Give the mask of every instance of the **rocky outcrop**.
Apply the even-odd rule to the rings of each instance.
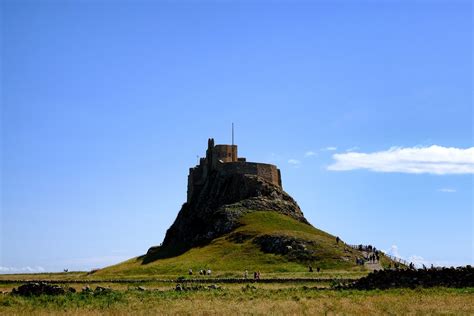
[[[61,295],[66,293],[66,290],[62,287],[58,285],[50,284],[43,282],[30,282],[20,286],[17,288],[13,289],[12,294],[16,295],[25,296],[53,295]]]
[[[194,191],[189,203],[183,205],[175,221],[167,232],[161,247],[150,248],[144,259],[144,263],[157,259],[157,253],[169,255],[175,254],[177,250],[181,252],[192,247],[205,244],[217,237],[230,232],[238,226],[240,218],[249,212],[262,211],[274,211],[291,217],[304,223],[308,223],[295,200],[279,187],[255,175],[235,174],[224,176],[216,172],[211,174],[200,189]]]
[[[257,237],[253,241],[253,243],[257,244],[263,252],[277,254],[286,256],[290,259],[296,261],[309,261],[317,259],[315,255],[314,247],[316,246],[315,242],[310,240],[306,240],[298,238],[287,236],[278,236],[265,235]]]

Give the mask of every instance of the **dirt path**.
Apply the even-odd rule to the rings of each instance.
[[[378,261],[374,263],[367,261],[366,262],[365,260],[364,265],[368,271],[382,270],[383,269],[381,265]],[[363,253],[366,258],[370,256],[373,253],[366,252],[364,251]]]
[[[374,263],[366,262],[365,262],[364,266],[368,269],[366,270],[372,271],[377,270],[381,270],[383,269],[379,262]]]

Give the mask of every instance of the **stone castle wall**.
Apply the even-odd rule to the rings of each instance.
[[[281,181],[280,172],[278,168],[274,165],[261,163],[247,162],[232,162],[219,165],[220,172],[224,175],[239,174],[243,174],[256,175],[272,183],[281,187]]]
[[[274,165],[261,163],[247,162],[245,158],[238,158],[237,145],[214,145],[214,141],[212,138],[208,140],[208,148],[206,152],[206,158],[201,158],[197,166],[189,169],[187,199],[189,203],[194,192],[199,192],[204,184],[210,172],[217,171],[224,176],[236,174],[241,174],[256,175],[277,186],[282,187],[280,170]]]

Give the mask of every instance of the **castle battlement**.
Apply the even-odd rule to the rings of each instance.
[[[241,174],[256,175],[273,184],[282,187],[280,170],[275,165],[263,163],[247,162],[246,158],[238,157],[238,150],[237,145],[214,145],[214,139],[210,138],[208,141],[208,147],[206,151],[206,157],[199,160],[199,164],[189,170],[188,181],[187,202],[189,203],[193,194],[201,189],[209,175],[213,172],[217,172],[224,176],[236,174]]]

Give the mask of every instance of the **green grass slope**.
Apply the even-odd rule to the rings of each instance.
[[[178,256],[156,260],[143,265],[143,256],[134,258],[116,265],[99,270],[93,275],[103,277],[107,276],[114,277],[169,276],[186,275],[190,268],[196,272],[202,269],[211,269],[214,276],[232,276],[237,275],[241,276],[243,271],[269,273],[304,272],[308,270],[308,265],[311,264],[314,268],[319,267],[324,271],[331,270],[360,271],[362,268],[355,265],[355,258],[361,256],[360,252],[345,246],[343,242],[337,244],[334,236],[284,215],[270,211],[256,211],[243,216],[240,222],[241,226],[230,233],[215,239],[205,246],[193,248]],[[294,261],[287,256],[261,252],[259,246],[253,242],[254,238],[265,235],[293,237],[307,241],[313,241],[311,248],[317,256],[315,260],[303,262]],[[239,235],[245,235],[245,240],[236,241],[233,237]]]

